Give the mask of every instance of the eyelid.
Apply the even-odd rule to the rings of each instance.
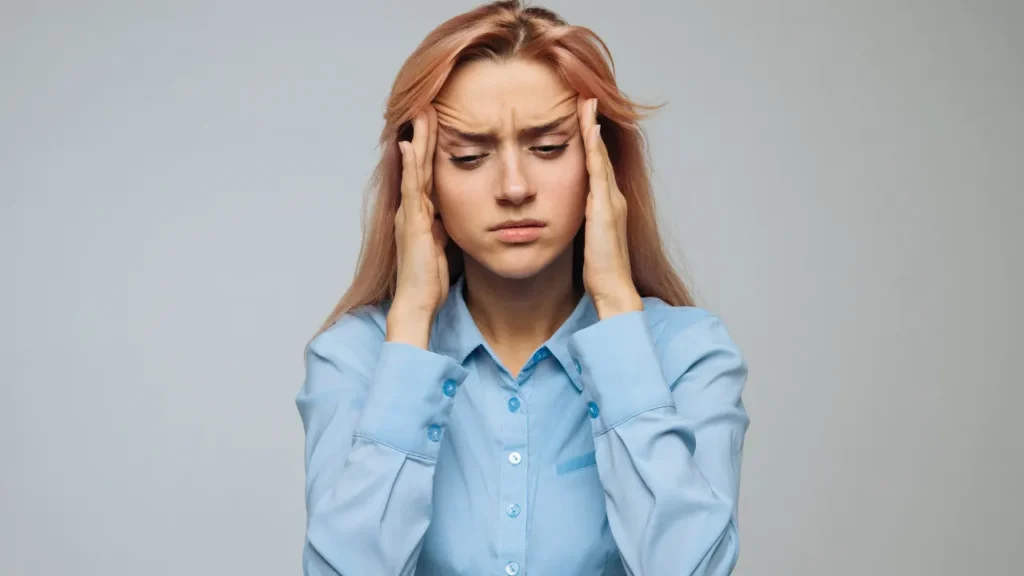
[[[554,143],[549,143],[537,144],[529,148],[532,150],[536,150],[542,148],[556,149],[553,151],[558,151],[566,148],[570,145],[570,140],[560,140]]]
[[[571,139],[560,140],[556,143],[538,144],[529,147],[530,150],[536,152],[547,155],[551,155],[559,153],[569,147]],[[449,150],[449,160],[457,164],[474,164],[490,156],[490,152],[483,152],[463,154],[456,154],[453,150]],[[465,146],[468,148],[473,146]]]
[[[485,159],[490,154],[485,153],[481,154],[457,155],[450,155],[449,159],[453,164],[460,165],[475,165]]]

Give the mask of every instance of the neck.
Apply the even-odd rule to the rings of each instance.
[[[570,248],[541,272],[529,278],[511,279],[500,277],[467,257],[465,264],[465,277],[466,283],[465,298],[467,306],[482,335],[492,347],[528,353],[548,339],[571,314],[580,296],[573,287],[572,266],[572,249]]]

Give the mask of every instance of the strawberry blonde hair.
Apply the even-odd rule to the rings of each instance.
[[[518,58],[545,63],[553,68],[567,85],[587,98],[598,97],[601,131],[615,172],[617,183],[627,202],[627,234],[633,283],[641,296],[655,296],[672,305],[694,305],[690,292],[672,267],[659,234],[650,177],[645,137],[637,122],[645,117],[643,111],[658,108],[634,103],[621,93],[615,81],[614,64],[606,44],[593,32],[585,27],[571,26],[554,13],[538,6],[524,6],[519,0],[506,0],[483,5],[446,21],[430,33],[404,63],[393,84],[384,115],[385,123],[380,139],[381,157],[370,181],[372,209],[364,214],[364,235],[354,279],[319,331],[326,330],[347,312],[366,305],[375,305],[393,298],[396,289],[397,253],[394,221],[401,195],[401,158],[397,141],[411,139],[411,120],[416,112],[434,99],[454,69],[465,62],[483,59],[502,61]],[[450,241],[447,248],[451,281],[455,280],[463,270],[461,250]],[[582,228],[575,240],[574,277],[577,286],[582,286]]]

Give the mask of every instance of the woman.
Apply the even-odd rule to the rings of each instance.
[[[695,307],[684,285],[672,270],[659,239],[637,106],[619,94],[602,42],[586,29],[568,26],[551,12],[510,1],[487,5],[450,20],[431,33],[400,70],[387,105],[374,209],[353,284],[307,349],[307,378],[296,400],[306,431],[307,535],[303,561],[306,574],[354,576],[396,574],[672,575],[729,574],[739,554],[736,515],[742,443],[749,420],[740,400],[747,367],[719,319]]]

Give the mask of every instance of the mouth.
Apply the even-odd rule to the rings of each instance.
[[[503,222],[491,228],[491,231],[495,233],[501,241],[514,244],[531,242],[537,239],[545,226],[545,223],[537,220],[524,219],[522,220],[512,220]]]

